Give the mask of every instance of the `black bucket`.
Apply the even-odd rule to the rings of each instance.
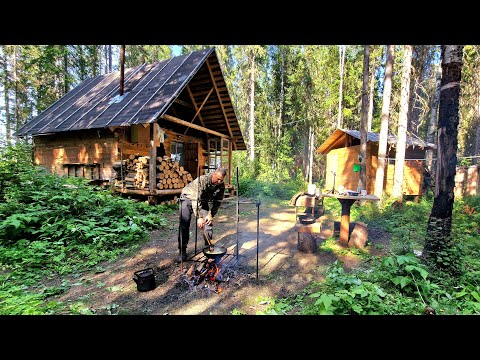
[[[155,281],[154,272],[152,268],[148,268],[143,270],[137,271],[134,274],[133,280],[136,282],[137,286],[137,290],[141,292],[149,291],[155,289],[156,286]]]

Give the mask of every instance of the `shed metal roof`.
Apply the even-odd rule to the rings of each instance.
[[[246,148],[236,115],[228,92],[220,65],[214,48],[209,48],[150,64],[142,64],[136,67],[126,69],[124,75],[124,94],[119,96],[120,71],[94,77],[82,82],[17,131],[16,136],[51,134],[68,131],[154,123],[158,121],[160,126],[193,136],[205,136],[199,127],[207,128],[232,139],[233,149],[242,150]],[[193,128],[182,125],[182,121],[172,122],[161,117],[169,114],[171,119],[176,119],[193,124]]]
[[[324,142],[317,150],[316,152],[323,154],[327,154],[330,150],[340,147],[336,146],[346,135],[347,134],[358,139],[361,139],[360,131],[356,130],[340,129],[336,129]],[[406,136],[406,147],[415,147],[415,146],[426,149],[436,149],[436,145],[411,136]],[[380,138],[380,134],[375,132],[367,132],[367,142],[379,142]],[[388,144],[395,146],[397,142],[397,139],[395,135],[389,134],[387,140]]]

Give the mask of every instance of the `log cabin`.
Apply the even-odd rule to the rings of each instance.
[[[156,203],[159,197],[179,194],[188,182],[219,167],[224,167],[227,171],[225,183],[229,193],[233,195],[232,166],[232,151],[247,150],[215,49],[209,48],[149,64],[144,64],[126,69],[86,79],[18,130],[16,135],[20,137],[32,136],[34,148],[34,162],[59,175],[86,177],[93,182],[111,186],[112,190],[122,193],[148,196],[150,203]]]
[[[326,155],[326,176],[325,189],[329,190],[335,188],[335,191],[341,185],[350,190],[356,190],[360,176],[360,131],[341,129],[337,128],[315,152]],[[423,177],[425,166],[425,151],[431,149],[437,149],[435,144],[425,142],[417,138],[407,136],[406,143],[405,155],[403,189],[404,195],[410,195],[417,196],[421,195]],[[366,189],[368,194],[374,194],[376,172],[378,161],[379,133],[367,132]],[[391,196],[393,188],[393,180],[395,168],[396,142],[395,135],[389,135],[387,142],[387,165],[384,178],[384,193]]]

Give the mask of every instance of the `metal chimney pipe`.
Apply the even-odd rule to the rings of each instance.
[[[124,92],[124,72],[125,54],[125,45],[121,45],[120,52],[120,96],[122,96]]]

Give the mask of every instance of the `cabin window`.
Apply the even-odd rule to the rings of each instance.
[[[65,170],[65,175],[72,177],[82,177],[93,180],[100,179],[100,164],[95,163],[89,164],[82,164],[77,163],[73,164],[64,164]]]
[[[172,142],[171,147],[171,159],[172,161],[176,161],[178,162],[180,166],[184,166],[184,143]]]

